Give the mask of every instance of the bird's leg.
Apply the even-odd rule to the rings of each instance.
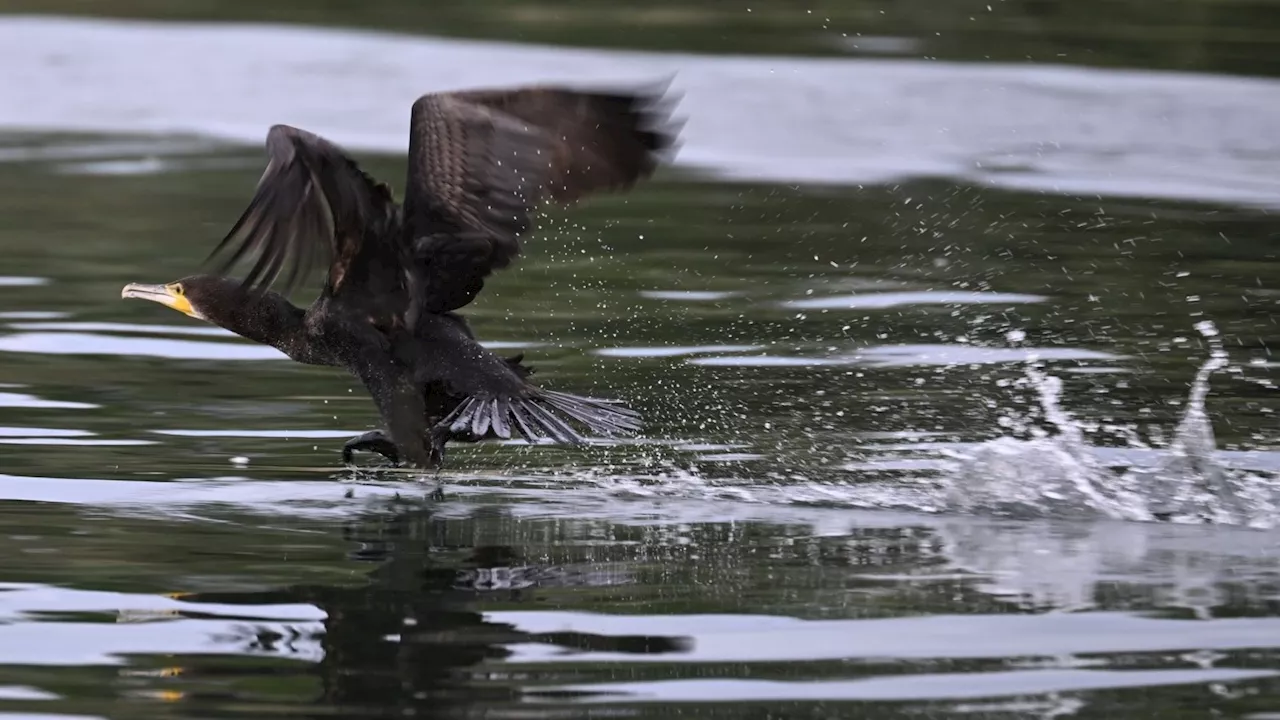
[[[446,453],[446,443],[449,438],[450,432],[446,426],[434,425],[429,433],[430,457],[435,470],[432,480],[435,486],[430,496],[435,500],[442,501],[444,497],[443,491],[444,481],[441,476]]]
[[[437,477],[444,464],[446,449],[446,443],[450,436],[450,432],[448,428],[437,425],[432,427],[429,440],[430,446],[430,457],[432,465],[436,468]]]
[[[376,347],[366,349],[353,369],[360,378],[374,400],[386,429],[385,436],[396,450],[399,460],[414,467],[428,467],[432,465],[431,452],[424,437],[428,422],[421,392],[413,383],[410,371],[394,362],[387,353]]]
[[[352,464],[352,457],[354,452],[376,452],[394,464],[399,464],[399,454],[395,445],[381,429],[370,431],[349,440],[343,445],[342,456],[344,464]]]

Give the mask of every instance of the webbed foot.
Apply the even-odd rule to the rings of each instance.
[[[372,430],[349,440],[342,447],[342,457],[345,464],[353,464],[353,452],[373,452],[381,455],[394,464],[399,464],[399,454],[395,445],[382,430]]]

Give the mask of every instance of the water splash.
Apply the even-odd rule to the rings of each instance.
[[[1152,466],[1115,469],[1104,464],[1085,439],[1083,426],[1061,407],[1062,380],[1045,374],[1034,361],[1026,368],[1026,381],[1037,391],[1044,419],[1056,429],[1055,435],[1014,418],[1008,421],[1033,435],[1028,441],[1006,436],[983,443],[968,453],[949,453],[958,463],[947,475],[944,493],[949,509],[1022,517],[1100,516],[1117,519],[1236,524],[1270,528],[1276,520],[1276,490],[1274,482],[1253,473],[1229,471],[1216,461],[1216,440],[1205,407],[1211,374],[1230,366],[1215,325],[1207,320],[1195,326],[1211,347],[1210,356],[1200,367],[1192,383],[1185,409],[1167,448],[1153,448],[1131,435],[1129,443],[1134,449],[1155,450],[1157,460]]]
[[[767,465],[708,474],[697,464],[672,459],[645,466],[598,468],[594,474],[575,473],[575,479],[605,489],[609,498],[634,501],[691,498],[775,506],[812,506],[1037,519],[1104,519],[1217,524],[1269,528],[1276,524],[1280,482],[1267,469],[1231,467],[1218,448],[1205,406],[1211,375],[1231,366],[1213,323],[1205,322],[1196,326],[1212,351],[1196,373],[1182,415],[1168,443],[1143,440],[1135,428],[1101,426],[1126,442],[1121,450],[1091,445],[1085,435],[1098,423],[1077,419],[1062,407],[1063,380],[1044,371],[1041,358],[1033,357],[1014,386],[1027,389],[1038,398],[1038,419],[1010,407],[1000,422],[1005,436],[973,445],[921,442],[879,445],[880,452],[910,452],[910,461],[881,460],[841,465],[841,470],[861,473],[855,481],[817,469],[768,472]],[[904,473],[890,480],[865,475],[876,466]],[[1013,332],[1008,339],[1016,345],[1024,339]]]
[[[1270,526],[1276,511],[1274,495],[1267,486],[1248,475],[1229,473],[1214,460],[1216,441],[1204,407],[1211,373],[1229,366],[1228,356],[1212,323],[1205,321],[1196,326],[1211,346],[1211,357],[1200,368],[1192,384],[1185,412],[1158,467],[1150,471],[1139,471],[1140,480],[1159,505],[1159,514],[1174,519],[1203,519],[1224,523],[1241,522],[1241,518],[1255,517]]]

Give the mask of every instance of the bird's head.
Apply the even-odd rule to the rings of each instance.
[[[122,288],[121,297],[147,300],[164,305],[191,317],[224,326],[233,311],[244,306],[248,298],[248,293],[241,289],[239,281],[229,278],[211,275],[194,275],[166,284],[149,284],[131,283]]]
[[[247,290],[240,280],[213,275],[192,275],[170,283],[156,285],[132,283],[122,288],[121,297],[152,301],[169,307],[191,317],[211,323],[251,340],[276,347],[291,353],[303,328],[304,311],[291,304],[284,296],[269,290]]]

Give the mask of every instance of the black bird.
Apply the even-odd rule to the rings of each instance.
[[[517,433],[528,440],[580,444],[584,438],[566,420],[573,420],[598,435],[635,433],[640,427],[639,415],[619,402],[544,390],[530,383],[521,357],[500,358],[478,344],[459,310],[474,299],[489,273],[512,263],[542,201],[567,204],[592,193],[624,190],[652,174],[659,162],[674,149],[678,131],[663,89],[593,91],[534,86],[426,94],[412,105],[406,189],[402,203],[336,145],[312,133],[285,125],[272,126],[266,140],[268,163],[247,209],[209,258],[214,274],[195,275],[164,285],[127,284],[121,297],[151,300],[280,350],[299,363],[343,367],[360,379],[375,401],[387,431],[375,430],[346,442],[343,459],[350,463],[352,451],[367,450],[419,467],[440,467],[447,440],[473,442]],[[328,274],[318,298],[304,311],[286,298],[318,259],[328,259]],[[223,276],[245,256],[257,259],[242,281]],[[283,294],[268,289],[283,275]]]

